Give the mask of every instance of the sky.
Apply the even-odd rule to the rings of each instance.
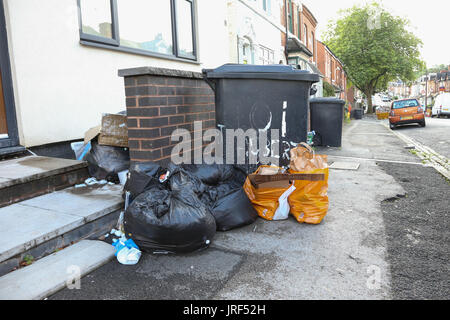
[[[422,57],[428,67],[440,64],[445,64],[450,65],[450,0],[377,0],[388,10],[394,15],[403,17],[409,19],[412,27],[411,31],[423,41],[423,47],[421,50]],[[363,4],[369,2],[362,0],[301,0],[311,11],[318,21],[318,39],[322,41],[322,34],[326,27],[330,19],[336,19],[338,10],[350,8],[355,5]]]

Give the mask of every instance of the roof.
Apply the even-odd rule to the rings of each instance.
[[[296,38],[290,37],[288,40],[287,49],[288,53],[299,52],[303,52],[310,57],[314,56],[313,55],[313,54],[301,41]]]
[[[343,66],[345,65],[342,62],[333,52],[326,44],[318,40],[316,40],[324,46],[337,61]]]
[[[308,7],[307,7],[303,4],[302,3],[303,10],[307,10],[306,11],[311,17],[314,21],[317,26],[318,21],[317,20],[309,9]]]

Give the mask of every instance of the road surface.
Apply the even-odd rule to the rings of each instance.
[[[144,254],[136,266],[123,266],[114,260],[83,278],[80,290],[62,290],[48,299],[321,299],[447,299],[450,295],[450,284],[448,276],[448,262],[450,258],[449,225],[450,185],[435,169],[421,165],[421,160],[406,149],[404,143],[379,121],[372,118],[365,118],[345,126],[342,148],[318,148],[316,152],[329,154],[329,163],[339,161],[360,163],[357,171],[331,170],[329,181],[329,213],[320,225],[298,224],[292,217],[287,221],[271,222],[260,219],[253,225],[223,233],[217,233],[209,249],[188,255],[160,256]],[[435,121],[430,119],[426,128],[413,128],[399,129],[435,146],[441,141],[448,141],[450,132],[445,130],[447,119]],[[438,151],[446,152],[443,145]]]

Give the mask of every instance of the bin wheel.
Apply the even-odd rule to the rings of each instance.
[[[395,129],[395,125],[391,124],[389,126],[391,130],[394,130]]]

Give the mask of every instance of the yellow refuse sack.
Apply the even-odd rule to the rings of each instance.
[[[327,195],[329,171],[327,163],[327,155],[316,155],[309,145],[303,143],[298,147],[291,150],[291,159],[289,173],[294,174],[302,173],[303,174],[324,174],[325,178],[323,181],[305,181],[299,180],[293,181],[296,189],[289,197],[288,200],[290,207],[290,212],[296,219],[299,223],[320,224],[328,212],[329,200]]]
[[[288,198],[288,202],[290,206],[290,212],[296,219],[299,223],[320,224],[328,212],[329,202],[327,194],[329,169],[320,169],[304,172],[297,172],[289,170],[290,173],[321,173],[325,174],[325,181],[302,181],[298,180],[293,183],[296,189]]]
[[[259,216],[267,220],[273,220],[276,211],[279,205],[278,201],[281,196],[290,187],[289,182],[287,186],[282,182],[273,183],[278,187],[273,188],[269,186],[260,188],[253,186],[248,176],[243,188],[252,204]],[[254,174],[259,174],[265,168],[282,170],[282,168],[271,166],[260,166]]]

